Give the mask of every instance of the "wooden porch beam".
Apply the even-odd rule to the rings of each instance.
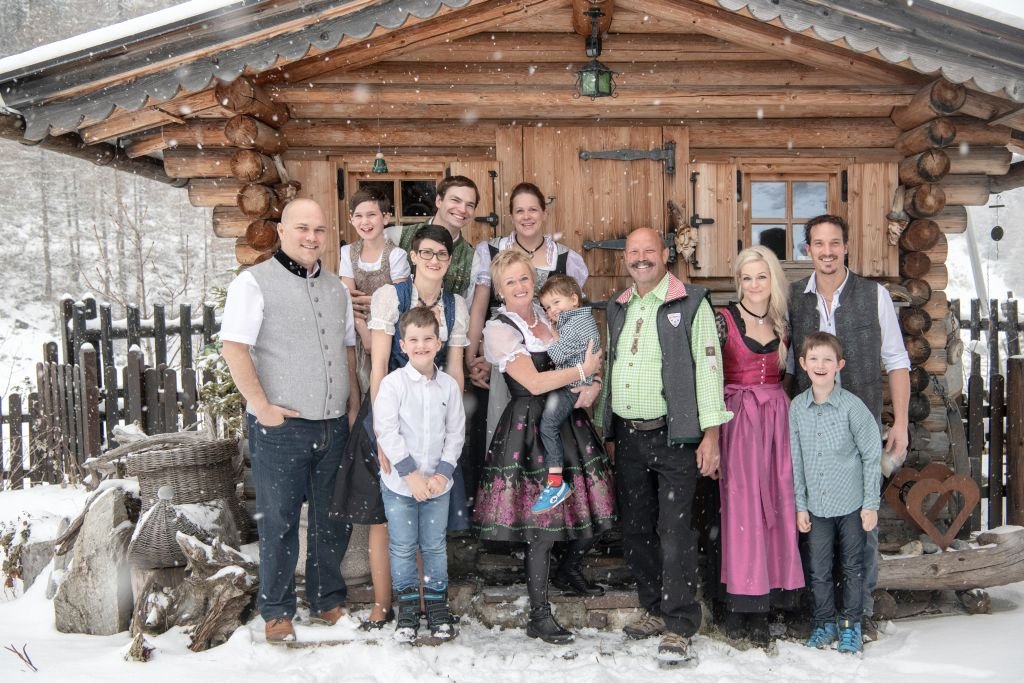
[[[993,194],[1004,192],[1024,186],[1024,161],[1012,163],[1006,175],[990,177],[990,189]]]
[[[615,61],[604,55],[601,60],[618,73],[616,80],[619,87],[643,88],[677,86],[718,86],[775,86],[779,87],[863,85],[863,80],[855,74],[831,72],[790,61],[777,59],[740,61],[730,60],[710,60],[705,62]],[[361,84],[372,88],[379,85],[512,86],[536,87],[565,84],[572,81],[574,74],[569,66],[580,62],[578,57],[565,62],[475,63],[465,67],[444,62],[380,62],[357,70],[333,72],[313,79],[313,88],[325,84]],[[915,86],[906,86],[909,92]]]
[[[508,23],[524,16],[562,5],[564,0],[482,0],[457,10],[443,10],[433,17],[422,21],[411,15],[403,25],[396,29],[377,28],[371,36],[357,41],[346,40],[340,48],[324,53],[319,53],[288,65],[281,65],[261,74],[256,84],[299,82],[305,81],[317,75],[340,69],[353,69],[409,52],[430,45],[449,42]],[[450,15],[454,12],[458,12],[455,22]]]
[[[928,77],[882,61],[858,55],[847,49],[801,34],[795,34],[781,27],[763,23],[720,8],[715,4],[698,0],[642,0],[633,7],[638,11],[643,11],[664,19],[695,26],[702,32],[741,45],[753,48],[797,62],[829,70],[855,72],[867,81],[894,84],[927,82]]]
[[[35,146],[91,162],[99,166],[106,167],[177,187],[183,187],[187,181],[168,176],[160,160],[144,158],[134,159],[128,157],[123,150],[107,143],[87,145],[78,134],[69,133],[61,136],[48,136],[38,143],[30,146]],[[24,125],[20,116],[5,114],[0,114],[0,138],[7,139],[26,144],[23,135]]]

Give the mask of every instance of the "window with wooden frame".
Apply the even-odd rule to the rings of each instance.
[[[742,190],[744,215],[743,246],[762,245],[771,249],[781,261],[809,261],[804,235],[804,225],[809,219],[822,214],[839,212],[839,164],[835,163],[819,172],[797,172],[798,166],[793,166],[794,172],[765,172],[764,165],[751,165],[742,177]]]
[[[391,175],[386,174],[356,178],[356,189],[372,189],[386,197],[392,202],[394,221],[401,224],[416,224],[433,217],[436,211],[435,202],[435,188],[441,176],[425,177],[400,174]]]

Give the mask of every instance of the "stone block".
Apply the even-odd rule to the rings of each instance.
[[[60,632],[99,635],[111,635],[125,630],[129,627],[133,605],[127,549],[134,527],[134,520],[129,516],[128,495],[122,489],[110,488],[99,494],[90,504],[74,546],[74,554],[71,565],[57,591],[54,601],[56,627]]]

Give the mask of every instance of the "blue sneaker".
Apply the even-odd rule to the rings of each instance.
[[[838,632],[837,625],[833,622],[827,622],[816,625],[811,635],[805,643],[806,647],[811,647],[819,649],[825,649],[838,640]]]
[[[838,643],[837,648],[838,652],[843,653],[855,654],[862,652],[863,648],[861,622],[844,621],[840,623]]]
[[[531,510],[532,514],[537,514],[545,512],[559,505],[572,495],[572,491],[564,480],[559,487],[546,486],[542,491],[538,499],[533,506]]]

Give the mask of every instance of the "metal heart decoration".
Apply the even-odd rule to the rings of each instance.
[[[920,530],[924,531],[910,513],[906,501],[906,497],[915,483],[923,479],[933,479],[941,482],[954,475],[953,471],[945,465],[938,463],[930,463],[920,470],[916,470],[910,467],[904,467],[895,474],[886,489],[884,496],[890,508],[897,512],[907,523]],[[939,497],[926,513],[928,519],[934,521],[953,493],[949,492]]]
[[[963,475],[953,475],[942,481],[934,479],[921,479],[914,484],[907,495],[906,504],[907,510],[917,524],[942,550],[946,550],[968,519],[980,500],[980,492],[978,486],[970,477]],[[961,494],[963,502],[962,508],[955,519],[951,520],[945,533],[941,533],[923,509],[926,497],[933,494],[938,495],[941,501],[943,497],[947,499],[954,494]]]

